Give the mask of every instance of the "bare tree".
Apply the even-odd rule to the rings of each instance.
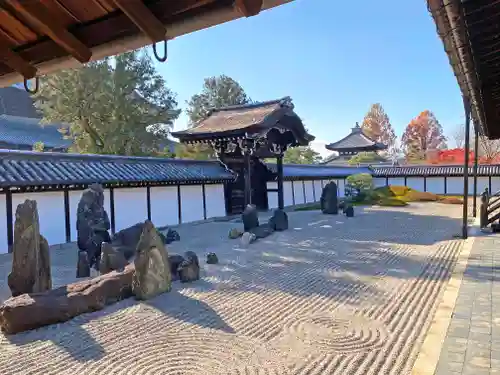
[[[453,139],[455,149],[456,148],[463,148],[465,144],[465,125],[463,124],[459,124],[456,128],[451,135],[452,140]]]
[[[483,163],[488,164],[495,163],[500,156],[500,140],[490,140],[484,136],[479,136],[479,148],[478,153],[480,158]]]

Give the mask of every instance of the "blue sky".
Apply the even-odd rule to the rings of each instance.
[[[385,109],[399,138],[410,120],[426,108],[433,111],[449,137],[463,120],[462,99],[454,76],[424,0],[344,1],[322,0],[297,0],[291,3],[266,11],[255,17],[237,20],[175,39],[169,42],[169,61],[157,65],[171,89],[177,92],[180,105],[185,109],[185,101],[200,91],[205,77],[226,74],[237,80],[253,100],[269,100],[287,96],[292,96],[296,111],[319,142],[315,148],[322,148],[321,142],[333,142],[345,136],[356,121],[361,122],[370,105],[378,101]],[[183,114],[174,126],[177,131],[188,124]]]

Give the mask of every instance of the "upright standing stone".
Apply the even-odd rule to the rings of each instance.
[[[77,270],[76,275],[77,278],[81,278],[90,277],[90,265],[87,252],[85,251],[79,251],[78,254]]]
[[[254,228],[259,226],[258,213],[257,209],[255,205],[249,205],[251,204],[247,205],[242,215],[242,219],[244,227],[244,231],[247,232]]]
[[[354,215],[354,209],[352,205],[348,205],[348,207],[347,205],[344,211],[346,216],[347,217],[353,217]]]
[[[83,193],[77,209],[77,220],[76,224],[77,232],[77,242],[79,250],[87,252],[90,266],[98,269],[100,261],[101,244],[104,242],[112,242],[108,231],[110,228],[110,220],[104,208],[104,191],[101,185],[97,184],[93,184],[87,189]]]
[[[137,247],[136,255],[134,260],[135,268],[132,285],[132,290],[137,299],[146,300],[171,290],[171,273],[167,251],[159,233],[151,221],[147,220],[144,225],[141,237]]]
[[[12,271],[8,277],[8,284],[14,297],[25,293],[43,292],[51,289],[51,278],[49,248],[46,240],[40,235],[38,214],[36,201],[29,200],[25,200],[25,202],[18,205],[15,216],[14,233]]]
[[[105,274],[115,270],[121,271],[129,264],[123,253],[113,247],[111,244],[104,242],[101,247],[101,257],[100,261],[99,270],[101,274]]]
[[[338,197],[337,186],[334,182],[330,182],[324,186],[321,196],[320,200],[321,210],[324,214],[338,214]]]

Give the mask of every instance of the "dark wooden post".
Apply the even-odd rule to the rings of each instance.
[[[284,210],[284,198],[283,177],[283,154],[280,153],[277,157],[277,177],[278,199],[278,208],[282,210],[283,208]]]
[[[245,172],[245,207],[250,204],[252,204],[251,183],[251,159],[250,150],[246,149],[244,154]]]
[[[489,192],[488,188],[485,188],[485,189],[481,196],[480,217],[480,228],[486,228],[488,224],[488,208],[489,196]]]
[[[473,171],[474,177],[473,176],[474,182],[473,207],[473,217],[477,217],[477,185],[478,163],[478,155],[479,141],[479,137],[478,126],[474,123],[475,133],[474,154],[474,167]]]
[[[465,150],[464,165],[463,176],[464,180],[463,187],[463,213],[462,222],[462,238],[467,240],[468,236],[468,191],[469,163],[470,141],[470,99],[464,96],[463,99],[465,114]]]

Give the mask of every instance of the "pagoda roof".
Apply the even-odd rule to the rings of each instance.
[[[374,140],[365,134],[357,122],[356,125],[352,130],[350,134],[338,141],[325,146],[328,150],[335,151],[346,152],[350,151],[354,152],[367,151],[376,151],[383,150],[387,149],[387,146],[381,143]]]
[[[199,142],[207,142],[218,139],[225,140],[235,140],[245,138],[257,138],[262,135],[264,135],[273,128],[278,128],[285,131],[287,130],[292,132],[295,138],[297,145],[308,145],[315,137],[307,133],[301,119],[294,111],[294,107],[290,98],[286,97],[281,99],[263,102],[212,109],[207,116],[193,127],[182,131],[172,133],[173,136],[178,138],[182,142],[188,143]]]

